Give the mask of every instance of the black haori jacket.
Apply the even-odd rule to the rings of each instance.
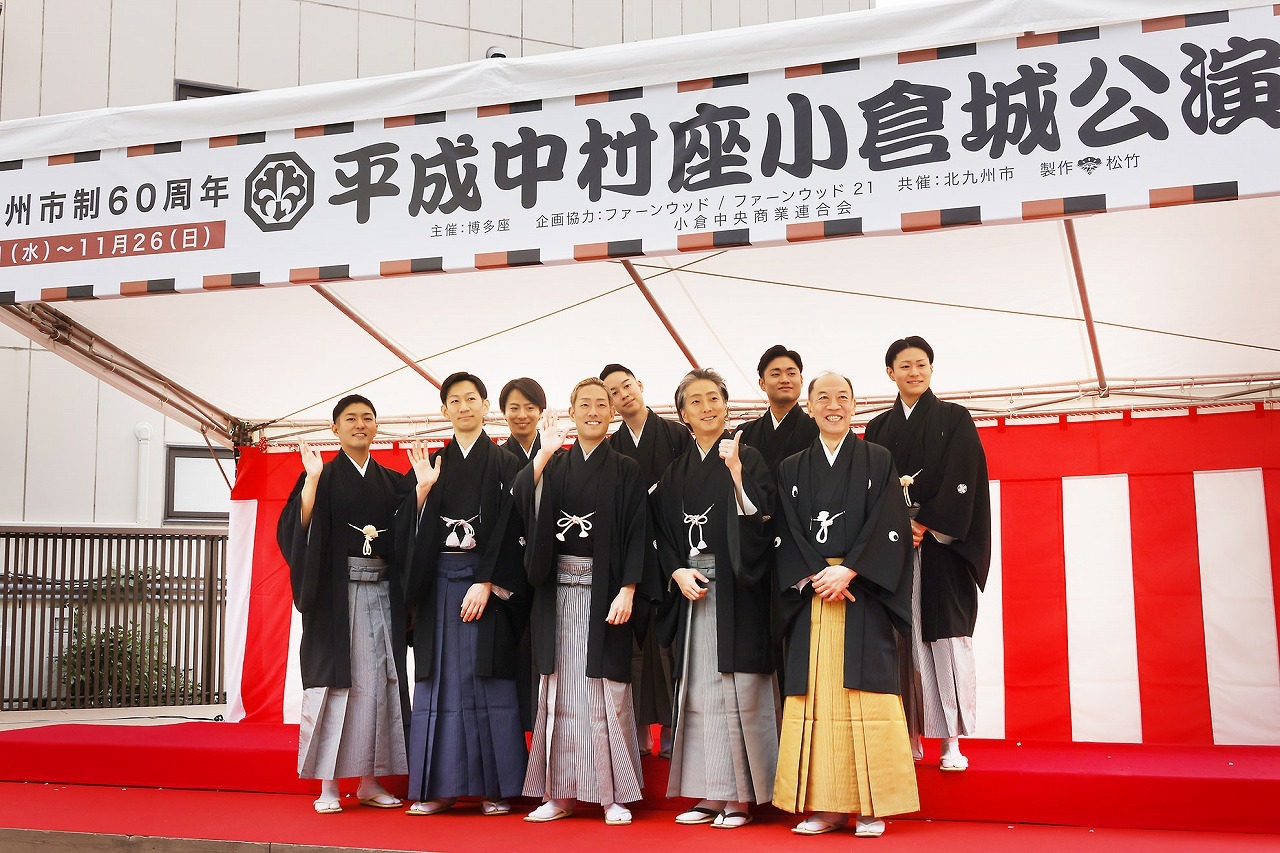
[[[985,587],[991,561],[991,512],[989,483],[984,451],[970,414],[963,406],[939,400],[930,390],[919,398],[910,419],[904,417],[900,396],[890,410],[879,415],[868,424],[865,438],[890,450],[900,474],[915,476],[909,491],[912,501],[921,505],[915,521],[955,540],[945,545],[927,533],[921,543],[921,629],[924,642],[951,637],[972,636],[976,621],[978,591]]]
[[[739,515],[733,479],[714,446],[704,460],[696,443],[672,462],[650,496],[657,527],[658,552],[667,604],[660,629],[660,642],[672,647],[677,677],[682,672],[686,629],[691,603],[671,580],[674,570],[688,566],[691,547],[686,513],[701,513],[711,504],[712,510],[705,526],[705,552],[716,555],[717,660],[719,672],[773,673],[769,616],[772,590],[768,580],[772,541],[765,534],[763,519],[773,514],[776,486],[760,452],[741,444],[744,494],[757,509],[751,516]]]
[[[387,559],[392,630],[391,638],[403,701],[407,701],[405,622],[398,543],[403,543],[403,525],[412,518],[413,497],[404,498],[404,477],[370,459],[363,479],[349,458],[343,452],[325,465],[319,479],[309,530],[301,525],[300,496],[306,473],[299,477],[277,523],[277,542],[289,568],[293,600],[303,620],[299,656],[303,687],[351,687],[347,557],[362,555],[364,536],[349,526],[371,524],[383,532],[371,542],[371,555]]]
[[[644,596],[653,599],[660,593],[657,577],[645,577],[645,547],[648,540],[647,498],[636,463],[613,450],[605,440],[591,454],[607,454],[597,478],[598,499],[593,522],[593,580],[591,590],[589,626],[586,636],[563,636],[558,633],[556,606],[557,576],[555,545],[556,525],[565,492],[570,452],[579,453],[577,445],[556,451],[543,470],[540,504],[535,511],[536,488],[533,480],[534,464],[527,465],[516,477],[513,494],[526,531],[525,568],[533,594],[530,631],[534,666],[540,674],[555,672],[556,642],[586,643],[587,653],[586,676],[630,684],[633,635],[631,624],[612,626],[605,622],[611,603],[623,585],[636,584],[636,600]]]
[[[910,637],[911,611],[910,524],[891,454],[850,434],[840,449],[840,456],[852,454],[850,480],[844,511],[853,522],[846,542],[839,544],[845,566],[858,573],[848,588],[857,601],[845,603],[844,687],[870,692],[900,694],[896,633]],[[784,460],[778,474],[779,499],[785,524],[779,525],[777,575],[787,633],[783,692],[788,696],[807,693],[810,645],[810,602],[814,593],[810,583],[798,592],[794,585],[827,567],[827,562],[810,541],[806,521],[815,517],[812,497],[814,460],[828,466],[820,437],[805,450]]]
[[[517,517],[514,522],[510,489],[521,464],[514,455],[495,445],[483,431],[469,452],[483,465],[480,514],[486,520],[483,549],[475,575],[475,583],[491,583],[513,594],[507,601],[492,592],[478,625],[476,674],[483,677],[515,678],[517,673],[517,648],[528,618],[529,591],[518,541],[522,528]],[[410,538],[405,559],[407,570],[405,602],[413,616],[413,641],[416,681],[432,676],[435,657],[437,569],[442,535],[439,506],[450,485],[448,446],[431,454],[432,465],[440,454],[445,454],[441,475],[424,502],[415,535]],[[416,490],[416,475],[411,469],[406,476],[409,489]]]

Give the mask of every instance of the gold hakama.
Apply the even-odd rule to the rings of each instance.
[[[787,812],[802,813],[821,811],[878,816],[915,812],[920,807],[913,759],[900,696],[844,688],[845,602],[827,602],[814,594],[811,604],[810,646],[807,693],[802,696],[786,696],[773,804]]]

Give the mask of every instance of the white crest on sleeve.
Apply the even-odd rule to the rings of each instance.
[[[792,497],[794,498],[798,496],[798,486],[794,485],[791,491]]]
[[[521,536],[518,540],[520,546],[523,547],[526,545],[526,541],[525,537]]]
[[[780,537],[775,537],[775,541],[774,544],[775,548],[780,547],[782,543],[782,541]]]
[[[657,551],[657,544],[656,539],[653,539],[651,545],[652,543],[652,548]]]
[[[895,530],[888,532],[888,537],[891,542],[898,542],[900,538],[899,533]]]
[[[962,495],[966,494],[968,490],[968,486],[963,483],[959,483],[956,488],[958,494]]]
[[[872,490],[873,486],[872,480],[870,478],[868,481],[868,487],[867,485],[868,490]]]
[[[659,483],[655,482],[648,490],[648,494],[654,493],[658,487]]]

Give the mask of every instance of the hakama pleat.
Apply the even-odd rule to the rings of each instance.
[[[928,737],[946,738],[972,735],[976,730],[976,669],[971,637],[944,638],[929,642],[923,641],[920,623],[921,548],[913,551],[912,633],[912,658],[920,679],[924,717],[923,734]]]
[[[348,619],[350,630],[350,688],[315,687],[304,690],[299,740],[298,774],[301,778],[330,779],[377,775],[396,775],[408,772],[398,678],[391,638],[390,601],[385,562],[378,558],[349,558],[350,572],[372,578],[381,573],[382,581],[354,580],[348,581]]]
[[[643,641],[637,637],[633,640],[632,681],[635,715],[639,726],[655,724],[670,726],[672,721],[673,681],[671,655],[670,650],[662,647],[657,638],[658,632],[654,617],[654,612],[650,611]]]
[[[711,578],[706,596],[690,605],[687,618],[681,683],[677,686],[678,705],[667,796],[754,803],[771,800],[778,753],[778,695],[774,674],[719,672],[715,573],[713,557],[691,557],[689,565]]]
[[[445,553],[439,556],[435,589],[435,654],[430,677],[416,681],[410,735],[409,797],[418,800],[473,796],[498,799],[519,795],[526,770],[527,755],[514,680],[477,676],[477,646],[480,622],[463,622],[460,615],[462,602],[474,579],[478,556]]]
[[[808,689],[804,696],[786,696],[773,805],[792,813],[820,811],[882,816],[918,811],[919,803],[914,766],[900,696],[845,689],[844,684],[845,624],[845,602],[827,602],[815,595],[811,602]]]
[[[538,705],[523,793],[531,797],[569,799],[604,804],[633,802],[641,799],[642,778],[631,685],[586,676],[587,640],[590,624],[591,558],[558,557],[555,672],[540,678]]]

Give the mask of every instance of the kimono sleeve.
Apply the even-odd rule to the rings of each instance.
[[[524,529],[511,492],[512,487],[520,469],[519,463],[511,453],[494,454],[498,461],[497,517],[492,536],[486,546],[486,552],[476,573],[476,582],[492,583],[518,596],[527,595],[527,580],[522,562],[522,552],[517,541]]]
[[[618,519],[619,528],[614,534],[618,541],[618,553],[622,560],[620,582],[624,586],[634,584],[637,592],[653,600],[661,600],[661,582],[653,568],[656,561],[650,564],[650,571],[646,572],[645,552],[649,542],[649,517],[646,491],[642,483],[639,467],[631,460],[623,457],[619,472]]]
[[[986,458],[975,426],[964,407],[954,406],[957,415],[948,418],[947,426],[951,434],[945,452],[941,481],[935,495],[920,508],[916,518],[918,523],[958,540],[968,539],[974,515],[975,504],[987,479]]]
[[[317,522],[322,504],[327,508],[328,472],[327,467],[321,476],[312,513],[312,526],[303,526],[301,522],[301,494],[306,474],[300,475],[283,509],[277,524],[277,543],[290,571],[290,580],[293,602],[299,613],[305,613],[315,605],[318,597],[322,574],[318,559],[320,526]],[[316,528],[317,542],[310,542],[312,527]]]
[[[773,545],[766,522],[774,514],[777,503],[776,483],[762,455],[753,448],[742,446],[740,450],[743,466],[743,495],[757,508],[753,515],[741,515],[737,517],[741,563],[738,573],[738,580],[745,585],[751,586],[766,579],[769,571],[768,554]]]
[[[855,544],[844,558],[844,564],[858,573],[853,583],[859,594],[872,594],[882,601],[893,617],[898,631],[910,634],[911,606],[910,601],[911,585],[908,567],[911,551],[910,525],[905,503],[898,488],[898,478],[890,454],[878,446],[868,445],[880,452],[872,453],[869,468],[875,494],[868,494],[868,512]]]
[[[797,475],[801,462],[802,453],[784,460],[780,467],[778,477],[778,500],[783,518],[782,523],[773,525],[779,536],[776,545],[776,577],[779,593],[785,598],[798,594],[794,587],[826,566],[826,560],[809,545],[800,518]],[[805,586],[806,593],[811,592],[811,587]]]

